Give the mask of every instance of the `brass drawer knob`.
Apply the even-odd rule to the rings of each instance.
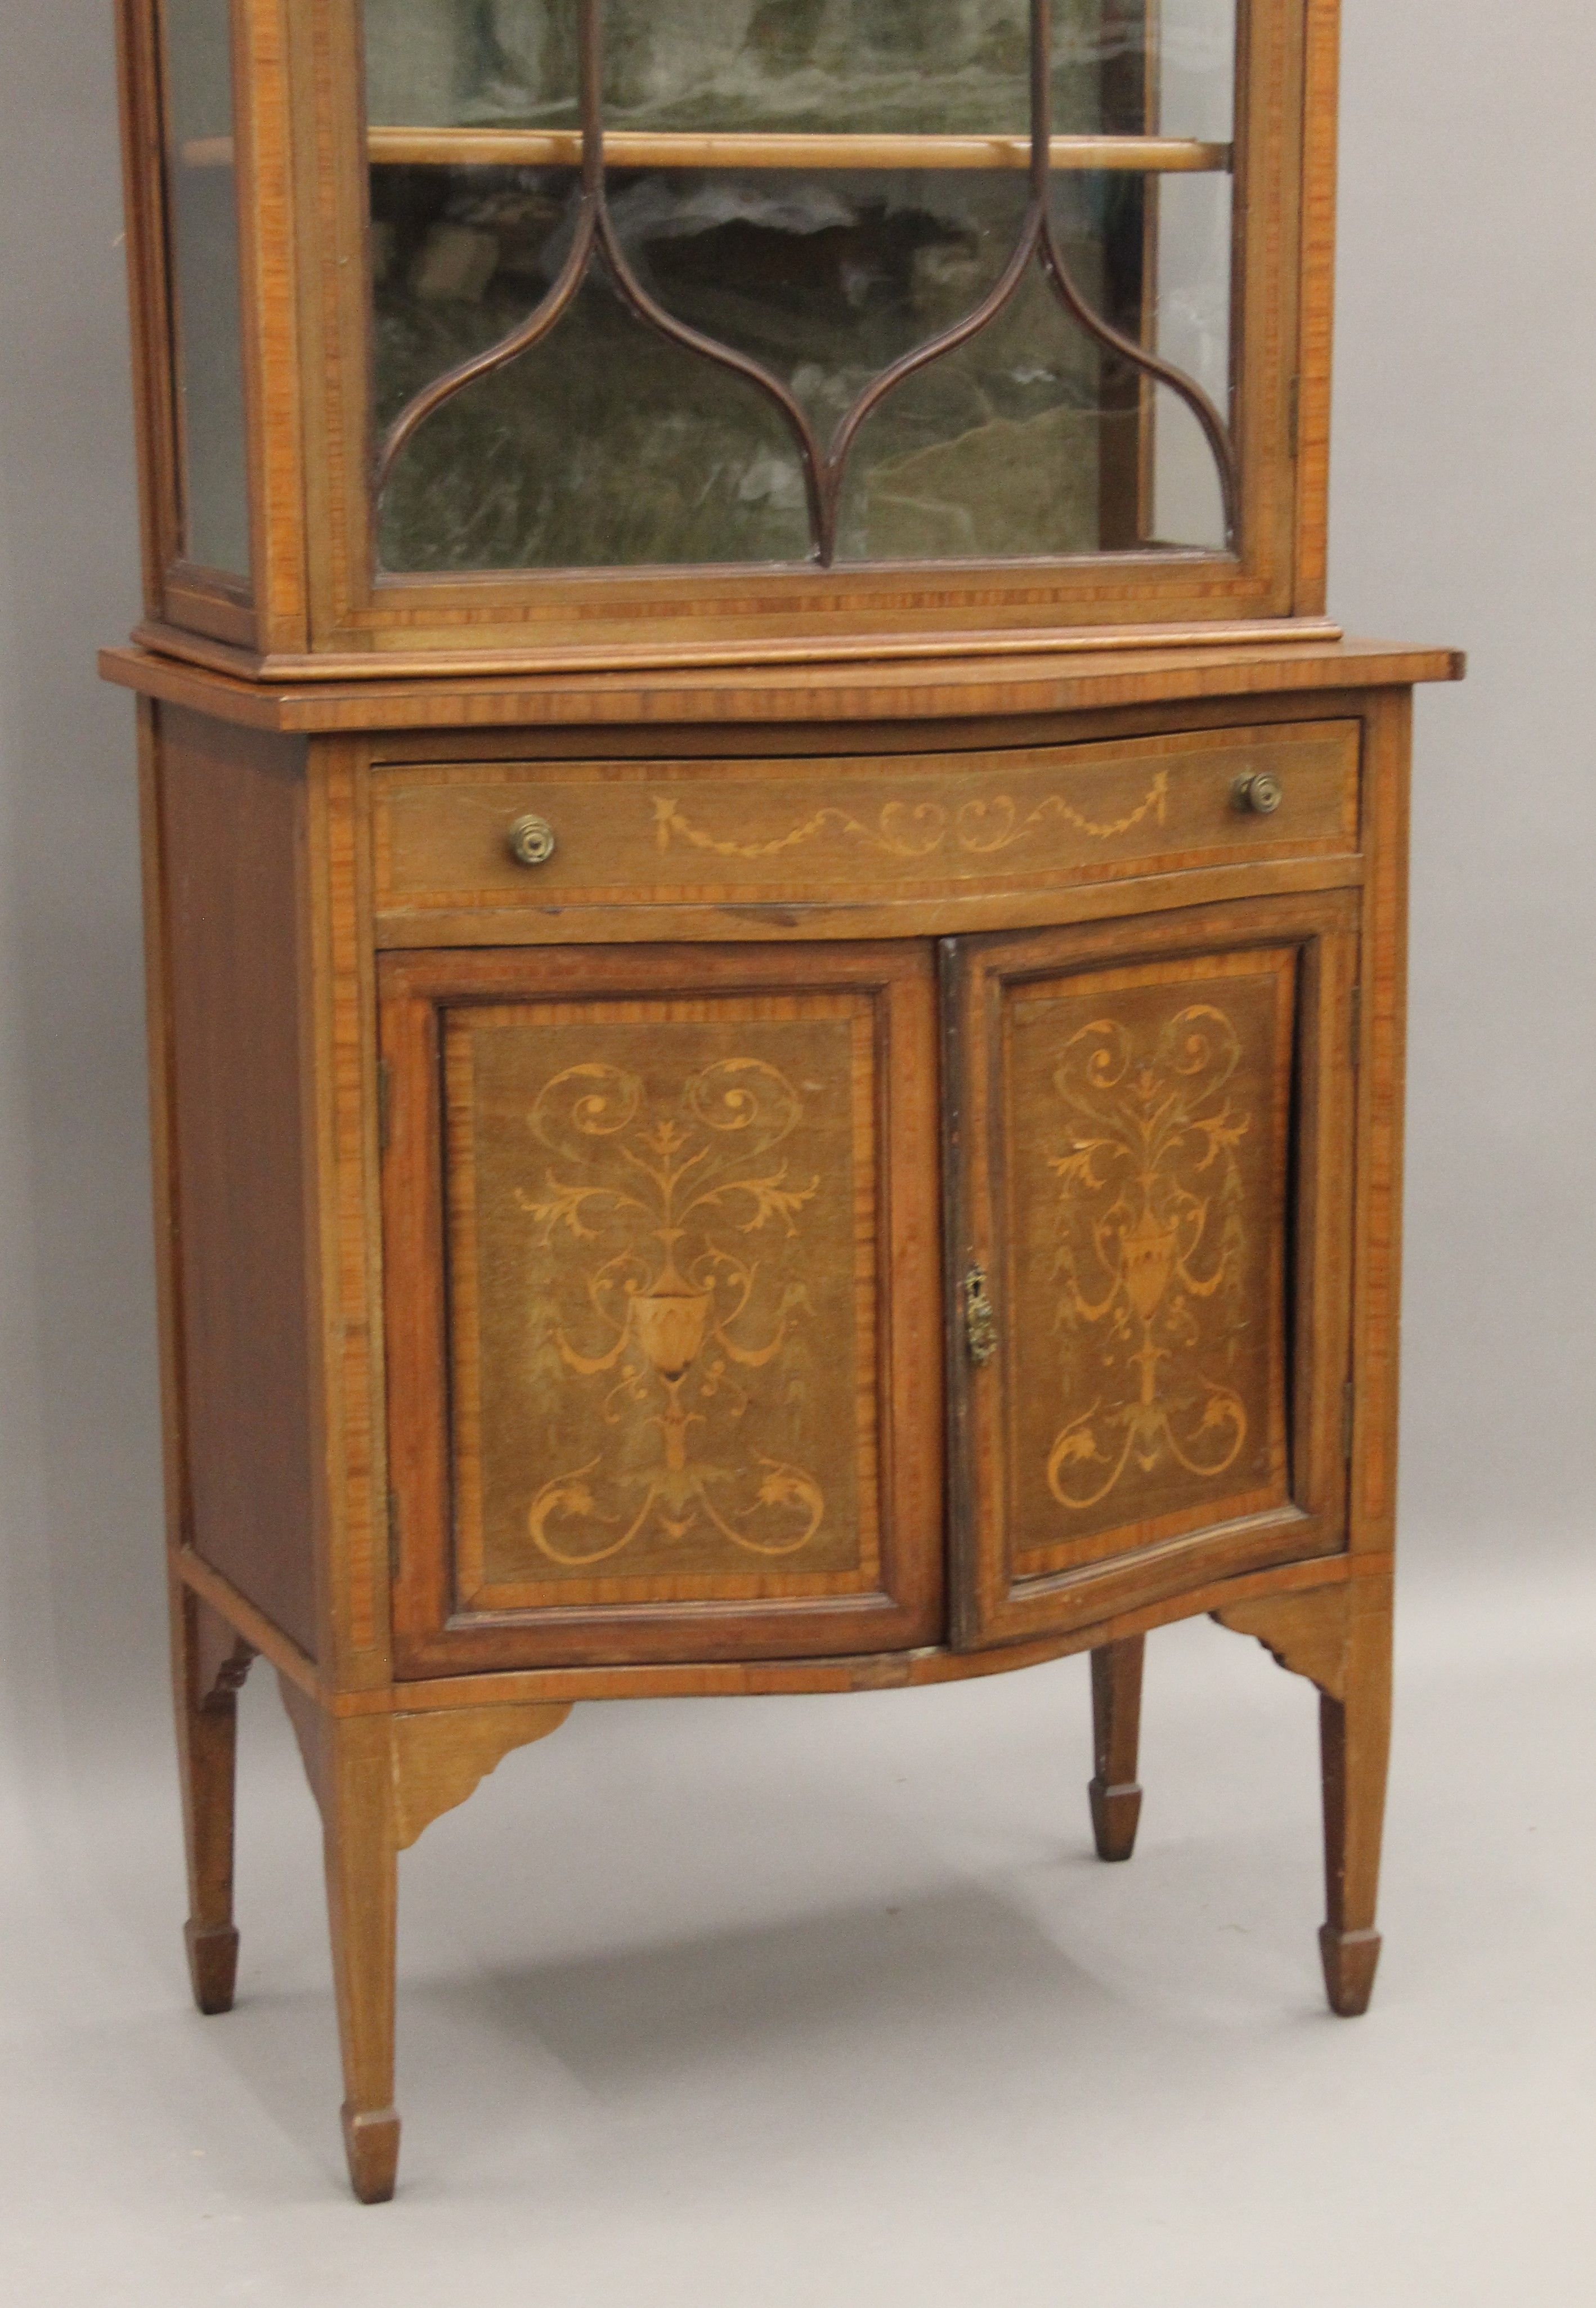
[[[1240,810],[1264,815],[1272,814],[1280,808],[1283,800],[1283,787],[1280,779],[1270,773],[1260,772],[1242,776],[1237,779],[1233,788],[1234,805]]]
[[[518,819],[509,829],[508,844],[513,857],[523,866],[533,867],[547,864],[556,853],[556,840],[553,829],[543,817],[529,814]]]
[[[966,1347],[971,1361],[979,1366],[985,1366],[995,1356],[997,1344],[996,1319],[984,1270],[976,1267],[966,1276],[963,1287]]]

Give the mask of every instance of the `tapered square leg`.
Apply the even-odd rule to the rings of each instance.
[[[1145,1640],[1139,1636],[1101,1647],[1091,1653],[1095,1774],[1088,1787],[1097,1851],[1103,1861],[1128,1861],[1134,1851],[1142,1803],[1142,1788],[1136,1781]]]
[[[1391,1713],[1391,1617],[1388,1585],[1359,1581],[1350,1606],[1343,1698],[1321,1693],[1321,1735],[1328,1918],[1319,1936],[1325,1983],[1331,2006],[1340,2017],[1360,2016],[1368,2009],[1382,1942],[1375,1927],[1388,1762]]]
[[[233,2008],[239,1942],[233,1916],[237,1718],[237,1695],[254,1655],[251,1649],[174,1575],[171,1591],[175,1709],[190,1904],[185,1939],[194,1997],[202,2013],[218,2015]]]
[[[401,2123],[394,2105],[397,1837],[393,1725],[387,1716],[336,1718],[285,1680],[282,1690],[322,1813],[332,1965],[344,2081],[342,2128],[354,2193],[366,2204],[387,2201],[395,2187]]]
[[[397,1850],[393,1824],[387,1724],[340,1724],[334,1740],[339,1751],[331,1775],[337,1787],[325,1814],[326,1874],[332,1959],[345,2088],[342,2121],[351,2184],[361,2202],[376,2203],[392,2198],[396,2180],[401,2124],[394,2104]]]

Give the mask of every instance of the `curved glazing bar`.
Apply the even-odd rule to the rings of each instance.
[[[661,335],[748,380],[777,405],[794,432],[802,461],[808,501],[812,548],[824,561],[827,525],[824,451],[802,404],[786,384],[757,361],[719,343],[670,315],[639,282],[616,230],[608,202],[602,116],[603,38],[601,0],[580,0],[579,84],[582,114],[582,175],[578,222],[569,254],[556,283],[522,327],[443,376],[413,400],[392,426],[379,453],[375,489],[379,495],[405,445],[426,418],[466,386],[501,369],[530,349],[556,326],[578,293],[597,250],[602,254],[623,300]]]
[[[896,389],[979,335],[1011,307],[1035,264],[1070,319],[1091,340],[1131,370],[1175,393],[1195,418],[1218,469],[1226,544],[1234,546],[1239,523],[1238,467],[1229,429],[1216,405],[1195,380],[1098,313],[1075,280],[1049,209],[1053,145],[1052,0],[1030,0],[1030,133],[1028,195],[1014,250],[999,278],[963,316],[891,363],[853,400],[824,445],[799,394],[767,366],[675,316],[642,281],[617,231],[608,199],[604,121],[603,0],[578,0],[582,184],[572,244],[554,283],[526,320],[495,343],[450,369],[415,396],[393,423],[377,456],[375,487],[379,496],[419,426],[468,386],[503,369],[547,337],[572,306],[599,256],[624,305],[666,340],[751,383],[785,418],[801,461],[810,529],[810,558],[824,567],[833,566],[850,456],[866,423]]]

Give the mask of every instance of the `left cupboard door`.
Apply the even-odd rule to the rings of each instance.
[[[398,1658],[408,1676],[532,1666],[729,1660],[896,1650],[941,1640],[943,1621],[936,1003],[930,948],[898,945],[580,949],[391,954],[382,964],[384,1279]]]

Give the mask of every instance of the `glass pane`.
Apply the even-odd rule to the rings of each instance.
[[[1098,349],[1065,314],[1035,269],[1015,300],[996,322],[953,353],[915,375],[867,422],[850,469],[843,501],[840,557],[847,561],[998,559],[1093,552],[1099,548],[1116,418],[1107,407]]]
[[[383,566],[397,572],[809,561],[818,551],[798,430],[767,392],[649,327],[596,257],[579,294],[536,348],[450,395],[406,442],[383,494],[377,533]],[[858,432],[834,499],[836,558],[846,561],[1030,557],[1224,546],[1224,493],[1212,447],[1187,402],[1072,314],[1035,262],[1015,297],[954,353],[940,355],[884,398]],[[796,397],[824,448],[882,374],[974,313],[1005,275],[1025,228],[1030,189],[1024,167],[954,166],[928,141],[924,168],[752,167],[608,166],[609,221],[643,290],[677,321],[765,369]],[[470,128],[531,129],[534,139],[574,127],[577,0],[366,0],[370,109],[379,124],[463,130],[371,168],[377,414],[385,428],[440,378],[522,328],[559,276],[577,228],[581,185],[573,167],[471,165]],[[1031,0],[603,0],[606,131],[1023,131]],[[1220,153],[1197,172],[1055,168],[1053,220],[1080,298],[1111,331],[1195,378],[1223,417],[1229,407],[1231,181]],[[1059,133],[1184,133],[1222,143],[1233,113],[1235,0],[1056,0],[1054,52]]]
[[[1163,547],[1224,547],[1223,495],[1212,451],[1186,402],[1094,337],[1067,313],[1038,269],[998,320],[897,389],[865,426],[848,479],[841,546],[843,559],[1016,558]],[[1120,333],[1195,375],[1223,413],[1229,399],[1229,178],[1149,179],[1121,172],[1081,172],[1055,178],[1053,206],[1060,248],[1085,305]],[[1187,228],[1183,241],[1168,230],[1169,213]]]
[[[1232,210],[1231,180],[1226,176],[1191,176],[1162,178],[1157,185],[1157,296],[1152,341],[1160,357],[1201,385],[1222,414],[1228,414],[1230,380]],[[1191,409],[1167,387],[1156,386],[1148,417],[1152,428],[1152,512],[1148,541],[1223,549],[1226,542],[1222,498],[1213,456]]]
[[[550,336],[503,370],[464,389],[423,425],[401,459],[382,504],[378,555],[385,568],[407,572],[807,560],[810,540],[802,465],[786,419],[755,386],[663,339],[622,305],[600,265]],[[568,171],[383,169],[377,350],[380,415],[384,423],[438,374],[505,334],[531,309],[570,243]]]
[[[606,0],[608,124],[612,129],[1026,133],[1030,0]],[[384,125],[574,126],[576,121],[575,0],[366,0],[370,120]],[[1056,0],[1054,32],[1057,133],[1158,133],[1224,140],[1232,116],[1236,0]]]
[[[1162,135],[1228,142],[1234,133],[1237,54],[1237,0],[1127,0],[1116,13],[1134,17],[1152,27],[1142,40],[1142,55],[1152,57],[1148,118],[1149,131]],[[1105,15],[1114,7],[1114,0],[1104,0]]]
[[[1152,388],[1152,503],[1149,532],[1143,542],[1153,545],[1222,551],[1227,544],[1222,492],[1212,452],[1192,409],[1177,394],[1160,383]]]
[[[167,170],[181,482],[183,554],[194,564],[246,576],[250,563],[237,198],[234,163],[231,33],[229,0],[163,0],[168,153]]]

